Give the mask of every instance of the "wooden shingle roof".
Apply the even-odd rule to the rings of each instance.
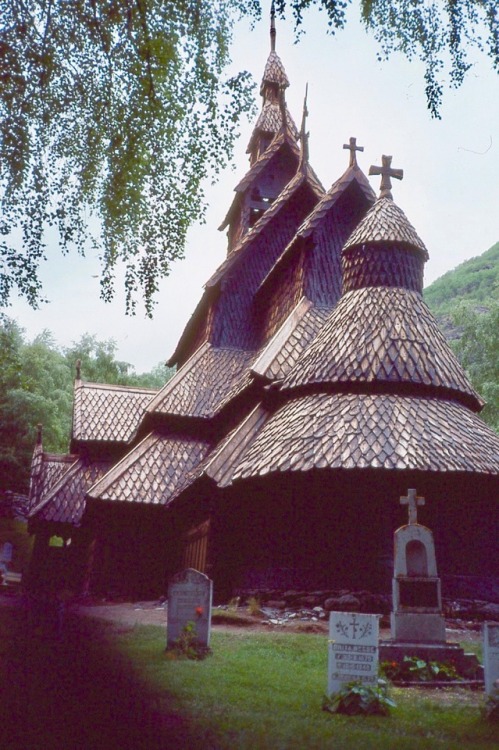
[[[86,495],[88,488],[110,468],[111,461],[95,461],[85,457],[80,457],[69,467],[61,478],[53,485],[51,489],[38,505],[34,507],[30,513],[30,521],[38,522],[42,521],[49,522],[67,523],[76,526],[80,525],[86,504]]]
[[[378,199],[344,245],[344,252],[353,247],[369,244],[381,243],[385,246],[390,243],[405,244],[420,251],[427,260],[429,255],[424,244],[400,207],[395,204],[392,199],[384,197]]]
[[[254,352],[227,348],[219,349],[206,342],[189,359],[151,401],[146,409],[147,413],[176,415],[209,418],[215,413],[230,391],[236,386],[248,366],[255,356]]]
[[[209,448],[209,442],[187,436],[167,436],[158,431],[152,431],[139,443],[101,479],[92,486],[88,493],[89,497],[106,501],[139,503],[153,505],[165,506],[182,490],[189,479],[190,472],[194,470],[206,455]]]
[[[420,294],[406,289],[381,287],[368,287],[355,290],[344,295],[332,312],[320,333],[284,380],[283,390],[320,384],[393,384],[431,387],[452,392],[477,411],[483,406],[483,402],[470,384],[460,364],[447,343],[434,318]]]
[[[77,455],[67,454],[60,455],[56,454],[45,453],[40,445],[37,445],[35,449],[32,463],[30,479],[29,504],[30,510],[39,505],[42,500],[68,469],[77,459]]]
[[[236,212],[238,206],[241,200],[241,196],[268,165],[281,149],[288,148],[294,156],[296,160],[296,166],[298,165],[300,154],[300,150],[296,141],[297,135],[295,137],[288,126],[279,130],[268,147],[253,164],[246,174],[235,187],[236,195],[223,221],[219,227],[219,230],[223,230],[228,226]]]
[[[134,433],[147,405],[157,391],[152,389],[104,384],[89,383],[77,380],[75,384],[73,415],[72,442],[116,442],[126,443]]]
[[[238,262],[252,242],[256,235],[260,233],[288,202],[292,197],[303,185],[307,185],[315,196],[320,199],[324,193],[323,187],[311,167],[306,163],[287,184],[278,197],[248,231],[231,253],[215,272],[205,285],[207,289],[217,285],[229,270]]]
[[[329,309],[314,307],[308,299],[302,298],[276,333],[257,355],[251,368],[252,373],[268,380],[282,379],[289,371],[298,359],[307,345],[312,341],[325,322],[329,314]]]
[[[261,284],[260,289],[264,288],[268,282],[281,268],[283,264],[294,251],[299,247],[300,239],[307,239],[321,223],[350,185],[355,182],[369,203],[374,203],[375,195],[367,178],[357,164],[348,168],[345,172],[320,199],[317,204],[299,227],[295,236],[285,248]]]
[[[414,470],[444,472],[476,472],[499,475],[499,438],[481,419],[457,402],[395,395],[343,394],[318,393],[290,400],[278,409],[263,426],[254,430],[254,440],[242,458],[225,471],[223,484],[238,479],[265,475],[273,472],[294,471],[307,471],[313,468]]]

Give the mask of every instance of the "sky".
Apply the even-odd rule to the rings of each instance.
[[[327,190],[348,166],[348,153],[342,147],[352,135],[365,150],[357,154],[359,165],[367,175],[370,164],[380,165],[382,153],[393,155],[392,167],[404,169],[404,180],[393,180],[393,196],[426,245],[431,256],[424,273],[426,285],[469,258],[482,254],[499,239],[499,76],[492,71],[488,57],[478,54],[462,88],[445,90],[441,121],[432,119],[426,106],[423,65],[397,54],[385,62],[377,62],[377,43],[364,31],[353,12],[346,29],[333,36],[325,34],[324,15],[315,10],[306,14],[306,33],[296,45],[292,23],[277,20],[277,50],[291,82],[285,96],[295,123],[300,124],[305,88],[308,82],[308,121],[310,162]],[[69,346],[85,333],[95,334],[99,340],[114,339],[117,346],[116,357],[133,365],[137,372],[145,372],[169,358],[202,293],[203,285],[226,256],[226,234],[217,230],[233,198],[233,189],[248,169],[246,148],[254,122],[244,124],[236,146],[234,170],[228,169],[216,185],[207,189],[208,210],[205,224],[191,228],[184,260],[176,262],[169,277],[161,282],[152,321],[139,309],[135,316],[125,316],[124,294],[118,291],[112,304],[99,300],[99,265],[95,257],[62,256],[55,242],[50,243],[41,276],[48,303],[35,310],[17,298],[5,312],[19,323],[29,340],[48,328],[60,347]],[[259,86],[270,47],[268,17],[251,28],[248,20],[239,24],[234,38],[232,70],[249,70],[258,84],[256,95],[260,107]],[[370,178],[374,191],[379,192],[379,177]]]

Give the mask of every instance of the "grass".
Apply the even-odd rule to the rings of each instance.
[[[4,750],[47,750],[74,747],[96,750],[118,747],[122,750],[175,750],[221,750],[317,748],[407,750],[422,748],[454,750],[464,744],[470,750],[497,747],[497,728],[481,720],[479,709],[484,695],[456,689],[426,692],[398,689],[391,691],[398,705],[389,717],[347,717],[327,714],[320,709],[326,682],[327,649],[325,636],[280,633],[216,632],[212,635],[213,654],[201,663],[186,660],[170,661],[165,657],[165,630],[154,626],[119,627],[106,623],[69,617],[63,639],[33,637],[18,612],[0,608],[0,747]]]
[[[298,634],[261,634],[215,633],[212,638],[213,655],[202,663],[184,661],[166,662],[161,652],[163,633],[154,628],[141,627],[119,637],[118,642],[161,700],[174,707],[177,713],[217,748],[323,748],[327,747],[411,750],[415,748],[446,748],[454,750],[462,744],[469,748],[495,748],[499,739],[496,729],[481,720],[479,709],[484,695],[456,688],[422,693],[416,690],[393,689],[392,694],[398,705],[389,718],[332,716],[321,711],[322,694],[325,689],[327,656],[325,638]]]

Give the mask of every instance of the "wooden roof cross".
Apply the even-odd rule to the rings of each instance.
[[[400,497],[400,505],[408,505],[409,520],[408,521],[409,525],[417,524],[417,507],[425,504],[425,498],[417,496],[415,489],[409,489],[406,497]]]
[[[381,186],[379,198],[385,197],[390,199],[394,199],[391,192],[392,183],[390,178],[393,177],[400,180],[403,179],[403,169],[393,169],[391,166],[392,156],[382,155],[382,166],[380,167],[371,165],[369,171],[369,175],[381,175]]]
[[[349,144],[344,144],[342,149],[349,149],[350,153],[349,167],[357,166],[356,151],[364,152],[364,146],[356,146],[356,137],[350,137]]]

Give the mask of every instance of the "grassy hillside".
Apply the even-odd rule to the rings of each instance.
[[[499,243],[497,243],[480,256],[463,263],[437,280],[424,291],[425,301],[437,318],[442,329],[476,389],[486,401],[486,406],[480,414],[488,424],[499,432]]]
[[[438,279],[425,289],[424,294],[425,299],[432,312],[439,318],[447,317],[451,315],[457,306],[464,302],[468,303],[478,311],[488,310],[493,303],[499,301],[499,241],[483,254],[464,262]]]

